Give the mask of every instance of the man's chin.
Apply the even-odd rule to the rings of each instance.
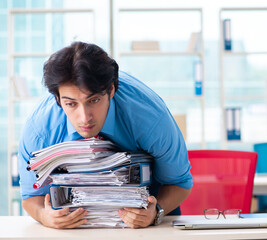
[[[81,136],[85,138],[89,138],[93,137],[97,135],[97,133],[93,133],[83,132],[78,132]]]

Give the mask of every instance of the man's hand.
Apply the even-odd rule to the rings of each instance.
[[[74,228],[79,226],[83,224],[88,220],[85,219],[81,219],[88,213],[84,209],[80,208],[70,213],[69,208],[67,208],[56,210],[52,209],[50,200],[50,196],[48,193],[45,197],[44,204],[44,208],[41,215],[41,221],[44,226],[61,229],[64,228]]]
[[[173,210],[179,206],[186,198],[190,193],[191,189],[185,189],[178,186],[172,185],[164,185],[160,187],[159,192],[156,199],[155,197],[151,196],[148,197],[149,204],[147,209],[132,208],[128,208],[120,209],[118,213],[122,219],[129,227],[134,228],[139,228],[146,227],[152,224],[157,214],[156,203],[158,202],[160,206],[164,209],[164,214],[166,215]]]
[[[119,215],[122,219],[129,227],[134,228],[143,228],[148,226],[152,224],[153,223],[157,213],[156,208],[157,199],[153,196],[149,196],[148,198],[149,204],[147,209],[133,208],[128,208],[120,209],[118,213]]]
[[[84,209],[80,208],[72,212],[69,211],[69,208],[67,208],[56,210],[52,209],[50,199],[50,195],[47,193],[45,197],[41,196],[35,197],[30,198],[24,201],[23,206],[28,213],[35,219],[41,223],[45,226],[53,228],[61,229],[68,228],[74,228],[79,226],[83,224],[88,220],[82,218],[88,213]]]

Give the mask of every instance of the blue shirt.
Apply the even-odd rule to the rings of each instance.
[[[104,137],[114,142],[124,151],[146,151],[154,157],[153,168],[153,177],[154,181],[151,190],[153,195],[157,195],[158,186],[166,184],[170,184],[179,186],[188,189],[192,187],[192,177],[190,173],[190,165],[184,140],[180,131],[176,123],[162,99],[154,92],[143,83],[126,73],[120,72],[119,79],[119,87],[114,96],[111,100],[107,116],[103,127],[99,135]],[[43,99],[26,122],[19,146],[19,165],[21,194],[23,200],[33,196],[44,195],[49,192],[49,186],[45,186],[37,190],[33,188],[36,178],[34,173],[26,170],[30,153],[37,150],[62,142],[81,139],[83,138],[77,132],[69,121],[61,107],[58,106],[53,95],[50,94]]]

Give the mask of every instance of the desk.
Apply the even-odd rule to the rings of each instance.
[[[254,182],[253,195],[267,195],[267,173],[256,173],[255,175]]]
[[[15,217],[9,216],[0,216],[0,239],[18,239],[22,240],[31,239],[29,240],[38,239],[44,240],[59,239],[79,239],[102,240],[140,240],[138,239],[147,240],[189,240],[193,239],[202,240],[209,240],[240,239],[267,239],[267,228],[249,229],[205,230],[182,230],[172,227],[171,222],[177,217],[173,216],[169,216],[165,217],[163,223],[158,226],[153,226],[143,229],[127,229],[129,228],[121,229],[80,229],[60,230],[48,228],[43,226],[28,216]],[[180,218],[187,217],[197,218],[197,216],[180,216]]]

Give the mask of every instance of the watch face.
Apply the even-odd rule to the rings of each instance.
[[[164,215],[164,211],[160,206],[158,203],[156,206],[157,212],[158,210],[154,223],[154,225],[158,225],[162,222]]]
[[[164,214],[164,210],[162,209],[157,213],[156,220],[156,225],[158,225],[162,222]]]

